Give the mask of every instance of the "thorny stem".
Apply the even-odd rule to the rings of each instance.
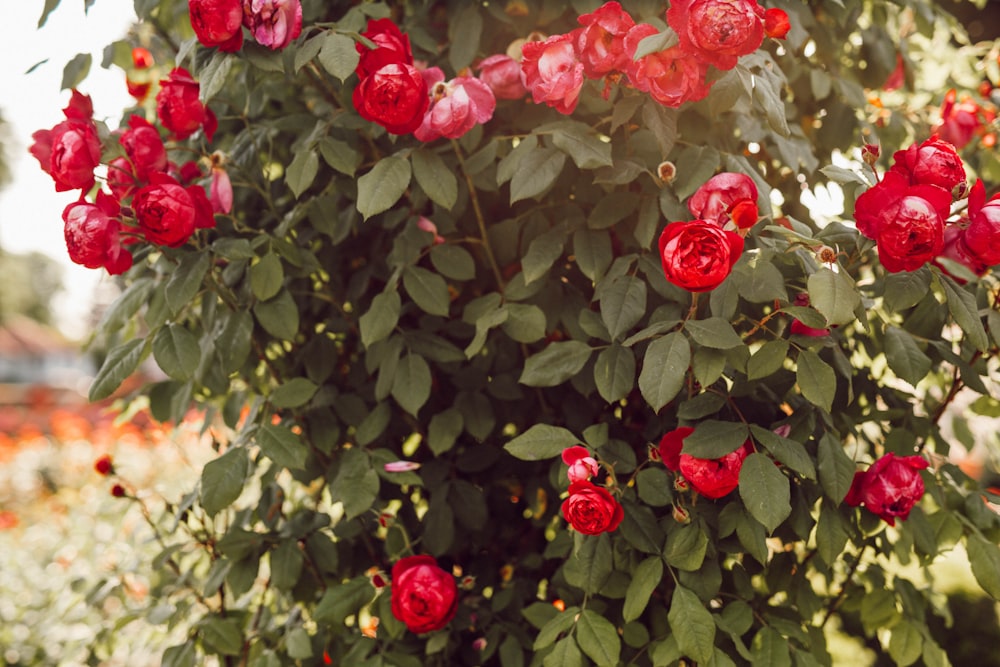
[[[456,140],[452,140],[452,146],[467,186],[483,245],[499,291],[503,294],[504,284],[503,278],[488,238],[485,220],[478,197],[477,190],[467,170],[460,146]]]

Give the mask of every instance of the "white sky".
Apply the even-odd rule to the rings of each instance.
[[[63,265],[64,293],[53,303],[62,331],[73,337],[83,337],[86,317],[100,282],[110,280],[105,271],[86,269],[69,261],[65,245],[61,215],[63,208],[78,197],[78,192],[56,192],[52,181],[28,152],[32,132],[50,128],[63,119],[62,109],[69,103],[69,91],[60,91],[63,65],[79,53],[90,52],[93,58],[90,74],[79,88],[93,99],[96,118],[106,120],[110,127],[117,127],[122,111],[132,103],[126,91],[123,70],[113,66],[106,71],[100,67],[104,46],[125,36],[135,19],[133,0],[97,0],[86,14],[83,9],[85,0],[63,0],[42,29],[35,29],[44,4],[41,0],[3,1],[4,38],[0,45],[0,110],[9,127],[4,152],[13,172],[13,182],[0,190],[0,248],[10,253],[43,252]],[[49,60],[29,75],[24,72],[45,58]]]

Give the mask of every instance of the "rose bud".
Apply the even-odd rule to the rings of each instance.
[[[243,0],[243,22],[258,43],[274,50],[283,49],[301,34],[302,24],[302,9],[300,0]]]
[[[862,157],[864,162],[873,168],[877,162],[880,156],[880,144],[871,144],[865,143],[862,148]]]
[[[142,181],[147,181],[151,173],[166,171],[168,163],[166,149],[157,129],[143,117],[138,115],[132,115],[128,121],[129,129],[122,133],[118,140],[124,149],[136,178]]]
[[[108,476],[114,473],[114,466],[112,458],[109,454],[105,454],[97,459],[94,464],[94,468],[97,473],[103,476]]]
[[[438,630],[446,626],[456,614],[458,603],[458,589],[453,575],[440,568],[433,557],[425,555],[404,557],[394,565],[392,571],[391,606],[393,616],[404,623],[410,631],[419,634]]]
[[[126,497],[127,493],[126,489],[120,484],[114,484],[110,490],[110,495],[116,498],[121,498]]]
[[[571,483],[582,481],[587,481],[592,477],[597,475],[599,471],[599,465],[586,448],[578,445],[563,450],[561,456],[564,463],[569,466],[568,473],[568,477]]]
[[[768,8],[764,14],[764,28],[766,36],[777,39],[785,39],[790,28],[790,23],[788,15],[785,11],[777,8]]]
[[[677,169],[675,163],[668,161],[664,161],[659,164],[657,168],[657,177],[665,184],[669,184],[673,182],[677,174]]]
[[[126,74],[126,85],[128,93],[139,103],[143,102],[147,96],[151,86],[148,73],[136,75],[133,71]],[[133,64],[134,70],[139,72],[149,69],[155,63],[152,55],[148,49],[141,47],[134,47],[131,52],[131,56]]]
[[[554,35],[540,42],[527,42],[523,45],[521,66],[525,85],[532,95],[533,101],[537,104],[543,103],[566,115],[570,114],[575,110],[584,81],[584,67],[577,55],[574,44],[575,33]]]
[[[576,531],[586,535],[595,535],[616,530],[624,515],[622,507],[606,488],[595,485],[588,481],[576,481],[569,485],[569,496],[563,503],[561,509],[566,520]]]
[[[969,194],[968,208],[969,224],[965,231],[964,245],[973,258],[985,265],[992,266],[1000,263],[1000,194],[996,194],[987,202],[985,198],[985,187],[982,179],[978,179]]]
[[[685,508],[675,505],[672,507],[672,518],[677,522],[683,524],[689,524],[691,520],[690,514]]]

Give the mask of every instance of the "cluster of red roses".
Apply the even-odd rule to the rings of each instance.
[[[242,27],[246,27],[257,42],[272,49],[282,49],[301,34],[302,22],[302,11],[300,0],[188,0],[190,20],[198,41],[208,47],[218,47],[221,51],[234,52],[239,50],[243,43]]]
[[[609,83],[627,76],[630,86],[647,93],[662,104],[674,107],[704,98],[713,83],[707,77],[709,67],[724,70],[735,68],[738,58],[759,48],[765,35],[782,39],[790,28],[787,14],[779,9],[763,10],[755,0],[686,0],[672,3],[666,14],[668,24],[677,33],[678,43],[670,48],[634,59],[640,41],[660,31],[652,24],[637,24],[618,2],[609,1],[593,12],[577,17],[581,27],[569,33],[547,36],[534,33],[527,39],[514,41],[506,54],[494,54],[478,63],[479,78],[462,74],[447,82],[440,68],[419,69],[414,62],[408,38],[388,19],[371,20],[362,35],[376,44],[374,50],[358,43],[361,59],[356,71],[360,79],[352,99],[360,115],[396,134],[412,133],[423,142],[441,137],[456,138],[492,117],[497,99],[519,99],[530,93],[535,104],[545,104],[566,115],[574,112],[585,80],[606,77]]]
[[[65,111],[66,120],[51,129],[35,131],[30,151],[45,172],[53,178],[57,191],[81,190],[80,199],[65,208],[63,214],[65,239],[71,260],[89,268],[104,268],[113,275],[122,273],[132,266],[132,254],[125,246],[142,239],[158,245],[177,247],[186,242],[197,228],[213,227],[215,212],[228,212],[232,205],[232,189],[228,178],[222,168],[212,168],[211,198],[196,181],[204,176],[197,163],[190,162],[179,167],[170,161],[160,131],[142,116],[134,115],[129,120],[127,129],[115,133],[120,151],[124,153],[107,162],[106,189],[98,189],[92,203],[85,198],[95,185],[95,171],[102,163],[102,150],[90,97],[75,90]],[[185,139],[201,127],[210,141],[217,124],[214,114],[199,101],[199,85],[186,70],[177,67],[161,85],[155,101],[159,123],[176,139]]]
[[[941,256],[961,263],[977,274],[983,274],[990,266],[1000,263],[1000,201],[996,196],[987,203],[984,185],[980,179],[968,193],[966,171],[953,145],[934,136],[924,142],[896,152],[890,169],[877,184],[858,197],[855,206],[855,222],[860,233],[876,242],[881,263],[890,272],[913,271]],[[969,193],[967,212],[954,221],[949,221],[952,203]],[[878,156],[871,149],[867,154]]]
[[[589,480],[599,472],[598,463],[584,446],[573,446],[562,451],[562,459],[568,466],[569,494],[562,504],[562,513],[568,523],[578,532],[588,535],[595,535],[616,530],[624,517],[623,508],[606,487],[597,485]]]
[[[987,127],[996,120],[996,110],[988,106],[983,106],[967,96],[959,99],[956,89],[951,89],[946,93],[941,110],[941,119],[932,129],[941,139],[950,143],[959,149],[969,144],[975,136],[980,136],[984,147],[994,147],[996,140],[995,133],[987,132]],[[993,88],[989,82],[984,82],[980,89],[980,93],[986,100],[990,98]]]

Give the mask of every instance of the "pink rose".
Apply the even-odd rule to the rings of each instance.
[[[677,46],[662,51],[649,54],[636,61],[631,60],[642,38],[658,33],[657,29],[649,24],[639,24],[630,30],[625,39],[625,48],[629,56],[626,71],[632,85],[637,89],[648,94],[659,103],[669,107],[677,108],[686,102],[702,100],[709,92],[711,84],[706,82],[708,65]]]
[[[490,87],[497,99],[522,99],[528,92],[521,79],[521,67],[519,62],[505,54],[496,54],[483,59],[479,64],[479,78]]]
[[[911,185],[936,185],[951,193],[957,189],[964,190],[967,178],[963,163],[952,144],[940,139],[935,135],[920,144],[914,144],[903,150],[897,151],[893,156],[894,163],[889,171],[905,176]]]
[[[62,215],[64,222],[64,234],[69,256],[74,263],[93,269],[104,267],[111,275],[119,275],[131,267],[133,258],[129,252],[122,247],[120,236],[121,226],[118,216],[118,207],[114,199],[99,192],[96,205],[81,201],[72,203],[65,208]]]
[[[755,0],[673,0],[666,14],[666,21],[678,35],[680,49],[721,70],[732,70],[740,56],[751,53],[761,46],[764,35],[764,11]]]
[[[974,258],[986,266],[1000,264],[1000,194],[996,194],[987,202],[985,196],[985,188],[982,179],[978,179],[970,192],[968,203],[969,224],[965,234],[965,246]]]
[[[154,174],[150,184],[138,190],[133,197],[132,205],[139,227],[146,239],[155,244],[171,247],[177,247],[185,243],[194,232],[199,213],[191,194],[173,179],[165,174]]]
[[[741,229],[752,227],[758,220],[757,199],[758,193],[755,183],[749,176],[741,173],[724,172],[712,177],[696,190],[688,202],[688,208],[694,217],[713,222],[722,227],[731,220]]]
[[[178,141],[188,137],[203,126],[207,139],[211,141],[217,122],[213,113],[204,106],[199,98],[200,86],[185,68],[175,68],[170,73],[167,79],[160,82],[161,88],[156,97],[157,114],[161,125],[169,131]]]
[[[693,427],[679,427],[663,435],[661,439],[658,449],[660,457],[665,466],[670,470],[676,472],[680,469],[680,458],[684,439],[695,431]]]
[[[375,49],[370,49],[360,42],[355,45],[360,57],[359,63],[356,69],[358,76],[362,79],[372,74],[386,64],[392,63],[413,64],[412,50],[408,36],[402,33],[398,27],[389,19],[369,19],[366,30],[360,34],[377,44]]]
[[[404,623],[410,631],[418,634],[430,632],[441,629],[447,625],[456,614],[458,603],[458,590],[454,576],[439,567],[433,557],[426,555],[404,557],[396,562],[392,569],[391,608],[393,616]]]
[[[675,285],[692,292],[701,292],[713,289],[723,282],[741,255],[744,245],[743,238],[732,232],[723,230],[713,223],[701,220],[687,222],[670,222],[659,237],[659,250],[666,279]]]
[[[863,473],[856,474],[854,483],[845,501],[850,505],[864,504],[867,509],[880,517],[890,525],[895,525],[895,519],[905,520],[914,506],[924,495],[925,487],[919,472],[929,466],[928,462],[920,456],[916,455],[897,457],[891,452],[876,461]]]
[[[234,52],[241,48],[243,40],[242,30],[243,8],[241,0],[188,0],[189,14],[192,27],[199,42],[206,47],[218,47],[221,51]]]
[[[704,459],[681,453],[679,461],[679,471],[694,490],[706,497],[714,499],[721,498],[737,488],[741,469],[744,461],[753,450],[750,441],[747,441],[736,450],[717,459]]]
[[[571,114],[577,105],[584,80],[584,67],[577,55],[574,44],[576,37],[575,32],[561,35],[553,35],[540,42],[527,42],[523,45],[521,66],[525,84],[536,104],[543,103],[564,114]]]
[[[624,42],[626,33],[635,25],[633,19],[621,6],[618,2],[612,0],[606,3],[593,12],[579,16],[578,21],[583,28],[576,32],[576,47],[586,75],[591,78],[598,78],[613,71],[624,71],[631,59],[625,48]]]
[[[219,166],[213,166],[211,170],[211,179],[209,197],[211,204],[214,213],[223,213],[227,214],[231,212],[233,205],[233,200],[234,194],[230,178],[227,171],[223,168]]]
[[[571,483],[580,482],[585,482],[599,473],[599,465],[586,448],[578,445],[563,450],[561,456],[562,460],[568,467],[568,478]]]
[[[354,90],[352,100],[355,108],[362,117],[385,127],[387,131],[393,134],[409,134],[420,126],[429,103],[428,89],[426,83],[418,70],[412,65],[401,63],[388,63],[360,81]]]
[[[151,172],[161,172],[166,170],[168,162],[166,150],[158,130],[141,116],[133,114],[129,119],[129,129],[122,133],[118,141],[124,148],[134,174],[140,181],[147,181]]]
[[[577,481],[569,484],[569,496],[563,503],[561,509],[566,520],[576,531],[586,535],[595,535],[616,530],[624,515],[622,507],[606,488],[595,485],[588,481]]]
[[[462,136],[476,125],[484,123],[492,118],[496,104],[495,96],[489,86],[477,78],[461,76],[447,82],[443,82],[443,74],[439,68],[432,68],[422,73],[431,91],[430,95],[431,101],[420,125],[414,132],[414,136],[421,141],[428,142],[441,137],[455,139]]]
[[[302,24],[302,11],[300,0],[243,0],[243,25],[247,27],[258,43],[275,50],[283,49],[301,34]]]

